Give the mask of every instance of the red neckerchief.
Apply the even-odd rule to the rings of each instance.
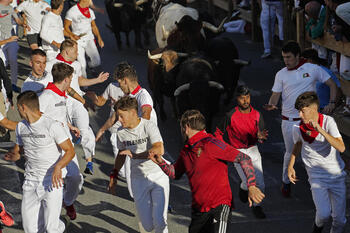
[[[141,86],[139,85],[130,93],[133,95],[135,95],[141,88]]]
[[[67,63],[71,65],[71,64],[74,62],[65,60],[63,56],[59,53],[56,57],[56,59],[61,61],[65,63]]]
[[[204,138],[209,137],[209,135],[205,130],[201,130],[203,131],[200,131],[194,135],[190,138],[188,140],[188,144],[191,145],[192,145]]]
[[[79,10],[86,18],[90,18],[91,17],[89,9],[89,7],[83,8],[81,8],[79,4],[78,2],[77,6]]]
[[[315,139],[319,133],[309,124],[305,124],[305,123],[301,121],[299,126],[301,134],[304,140],[311,144]],[[323,118],[324,118],[323,114],[321,114],[319,113],[318,123],[322,128],[323,124]]]
[[[301,58],[298,65],[293,68],[287,70],[290,70],[288,71],[296,70],[300,67],[307,62],[306,59]]]
[[[58,87],[57,89],[57,86],[53,83],[51,82],[50,81],[45,89],[51,90],[60,96],[62,96],[66,98],[67,98],[65,91],[62,92]]]

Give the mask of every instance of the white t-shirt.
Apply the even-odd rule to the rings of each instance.
[[[5,118],[0,111],[0,121],[1,121]]]
[[[50,12],[43,17],[41,27],[40,36],[42,39],[42,45],[43,49],[47,51],[48,50],[59,51],[59,48],[56,47],[50,44],[54,41],[58,43],[62,43],[64,41],[63,26],[63,22],[61,16],[55,14],[50,11]]]
[[[81,65],[77,60],[72,63],[72,64],[65,63],[64,61],[59,60],[56,58],[52,60],[48,62],[47,62],[45,70],[50,73],[54,64],[59,63],[63,63],[70,65],[74,70],[72,79],[71,84],[70,86],[81,96],[83,96],[85,94],[80,88],[79,81],[79,77],[82,76]]]
[[[26,158],[25,169],[25,180],[43,181],[45,185],[51,185],[51,177],[55,164],[60,160],[62,151],[58,146],[69,138],[64,129],[62,124],[44,115],[42,115],[39,120],[31,124],[24,120],[18,123],[16,130],[16,142],[19,146],[23,146],[24,152],[24,157]],[[64,177],[66,173],[66,169],[62,169]]]
[[[118,82],[111,82],[107,87],[104,92],[103,91],[102,97],[107,100],[110,99],[111,101],[111,112],[110,116],[114,111],[114,105],[121,97],[125,96],[125,95],[121,88],[119,87]]]
[[[88,18],[81,13],[77,5],[75,5],[72,7],[67,11],[65,19],[66,19],[72,22],[71,26],[72,28],[72,32],[76,35],[87,34],[84,36],[80,38],[82,39],[94,39],[93,32],[92,34],[91,22],[95,19],[95,15],[93,11],[89,8],[90,16],[90,18]]]
[[[151,96],[146,89],[142,88],[139,89],[137,88],[133,91],[137,93],[132,93],[128,96],[135,98],[137,98],[136,99],[138,103],[138,114],[141,118],[142,114],[142,107],[146,106],[150,106],[152,108],[151,113],[150,120],[156,124],[157,126],[157,116],[155,111],[153,107],[153,101]]]
[[[309,91],[316,91],[316,82],[318,81],[323,83],[327,81],[330,77],[328,73],[320,67],[316,65],[310,63],[306,63],[295,70],[288,70],[286,67],[277,72],[272,90],[274,92],[282,93],[282,115],[292,118],[298,118],[299,114],[295,107],[295,102],[298,96],[303,93]]]
[[[49,82],[53,82],[53,78],[51,74],[45,71],[43,77],[39,78],[34,77],[32,74],[29,74],[28,78],[24,81],[23,86],[22,84],[21,92],[28,91],[33,91],[40,95],[44,89],[45,89]]]
[[[63,124],[66,130],[66,134],[70,136],[70,132],[68,126],[67,99],[66,97],[58,95],[54,91],[47,89],[45,89],[39,97],[39,99],[40,111],[46,115],[46,116],[51,118]]]
[[[16,9],[20,12],[24,12],[27,18],[27,23],[31,30],[26,32],[29,34],[39,33],[41,29],[41,25],[42,19],[47,12],[46,8],[50,8],[50,6],[45,2],[40,0],[36,2],[32,0],[26,0],[28,1],[23,1]]]
[[[118,129],[117,136],[117,145],[119,150],[129,150],[133,153],[141,153],[147,151],[151,148],[153,143],[159,142],[163,142],[161,135],[158,128],[152,121],[141,118],[141,120],[138,126],[132,129],[129,129],[121,127]],[[151,174],[162,172],[161,168],[149,159],[131,159],[131,178],[146,177]]]
[[[293,130],[293,138],[294,144],[301,140],[302,144],[301,156],[307,171],[310,178],[336,178],[345,174],[344,170],[344,163],[340,156],[340,153],[333,147],[329,143],[323,136],[319,133],[315,139],[311,144],[305,141],[302,136],[300,130],[299,125],[294,125]],[[322,115],[324,116],[323,123],[322,127],[327,133],[336,138],[340,138],[342,136],[339,132],[336,124],[333,118],[327,115]]]

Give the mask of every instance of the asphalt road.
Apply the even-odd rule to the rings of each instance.
[[[292,197],[288,199],[283,198],[279,190],[281,183],[281,173],[284,148],[280,127],[280,117],[279,112],[267,112],[262,110],[262,105],[268,101],[275,74],[279,69],[283,67],[278,50],[274,51],[274,58],[265,60],[259,58],[263,50],[262,43],[252,43],[247,35],[225,34],[221,35],[230,37],[238,47],[241,58],[251,60],[252,64],[241,71],[240,83],[246,83],[251,89],[253,106],[263,113],[269,132],[269,139],[263,144],[259,146],[263,159],[263,164],[266,189],[266,198],[263,205],[267,218],[263,220],[255,219],[249,207],[239,201],[238,196],[239,179],[233,167],[229,166],[230,176],[235,202],[235,209],[230,220],[230,232],[241,233],[310,233],[314,217],[314,207],[306,174],[300,162],[295,166],[300,179],[299,183],[293,187]],[[119,182],[116,197],[106,192],[110,171],[113,167],[113,156],[112,149],[107,136],[96,146],[95,168],[95,175],[85,177],[84,187],[75,204],[77,212],[77,219],[71,222],[67,229],[68,233],[96,233],[139,232],[138,223],[135,216],[135,209],[124,182]],[[142,86],[148,89],[147,76],[147,50],[136,50],[133,46],[133,36],[131,36],[131,48],[125,48],[121,51],[117,50],[115,38],[105,26],[108,21],[107,16],[97,13],[97,23],[106,46],[100,50],[102,59],[102,69],[111,73],[118,62],[126,60],[135,66]],[[16,163],[11,163],[0,159],[0,198],[15,217],[16,223],[12,228],[5,228],[3,232],[8,233],[23,232],[20,213],[21,191],[21,184],[23,180],[23,160]],[[175,211],[168,215],[169,233],[180,233],[187,232],[187,228],[190,222],[191,202],[190,189],[185,175],[180,181],[171,181],[170,203]],[[177,121],[173,116],[168,99],[165,106],[169,117],[166,122],[159,121],[159,125],[165,144],[166,150],[175,160],[182,146],[182,140]],[[90,123],[95,133],[108,117],[110,107],[106,105],[95,112],[90,111]],[[22,41],[19,53],[20,73],[19,86],[29,71],[28,60],[29,50],[26,42]],[[77,145],[76,150],[79,157],[82,172],[86,164],[82,158],[82,149]],[[232,108],[234,103],[226,106],[221,106],[222,111],[218,113],[216,122],[219,122],[225,110]],[[10,119],[19,119],[17,111],[12,109],[8,115]],[[95,87],[97,92],[102,93],[105,85]],[[156,47],[154,36],[152,39],[151,49]],[[346,232],[350,232],[350,224],[347,224]],[[95,4],[103,6],[102,1]]]

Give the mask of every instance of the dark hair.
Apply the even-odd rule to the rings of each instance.
[[[307,107],[308,107],[313,104],[317,104],[318,107],[319,105],[319,100],[317,95],[316,92],[311,91],[309,92],[305,92],[298,96],[295,103],[295,108],[300,111],[302,108]]]
[[[35,49],[33,50],[32,50],[31,54],[31,58],[36,55],[39,55],[45,57],[47,56],[45,52],[43,50],[39,49]]]
[[[241,85],[237,87],[236,91],[236,95],[237,97],[239,96],[246,95],[250,94],[250,91],[247,86],[243,85]]]
[[[133,109],[135,109],[137,113],[138,109],[138,104],[136,98],[134,98],[129,96],[125,96],[123,97],[122,97],[115,103],[114,108],[115,111],[119,110],[126,111]]]
[[[201,112],[197,110],[187,110],[182,116],[180,121],[180,125],[182,129],[185,129],[186,125],[190,127],[191,129],[200,131],[205,129],[206,127],[206,122],[205,118]]]
[[[69,77],[73,74],[74,70],[70,65],[63,63],[57,63],[55,64],[54,64],[51,71],[53,78],[53,82],[56,83],[61,83],[65,78]]]
[[[77,45],[77,42],[73,40],[69,39],[64,40],[61,44],[60,49],[60,51],[66,50],[67,48],[71,48],[75,46],[73,45]]]
[[[326,66],[327,67],[328,65],[326,60],[325,59],[321,59],[318,55],[318,51],[312,48],[307,48],[302,52],[301,57],[302,57],[306,59],[311,59],[312,61],[318,65]]]
[[[291,52],[294,56],[300,55],[301,54],[301,50],[299,44],[295,41],[288,41],[282,48],[282,52],[285,53]]]
[[[133,66],[126,62],[120,62],[116,67],[114,71],[114,78],[117,79],[121,79],[121,80],[127,77],[128,79],[132,81],[136,81],[137,82],[138,80],[135,68]]]
[[[33,91],[26,91],[24,92],[23,92],[17,96],[17,104],[21,106],[22,105],[26,105],[29,109],[34,110],[38,110],[40,109],[39,104],[39,100],[37,94]]]
[[[61,6],[61,4],[65,3],[64,2],[64,0],[51,0],[51,9],[56,10]]]

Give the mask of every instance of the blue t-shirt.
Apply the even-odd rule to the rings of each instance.
[[[317,82],[316,85],[316,90],[320,103],[320,108],[323,108],[328,105],[330,97],[330,89],[325,83]],[[340,87],[340,83],[339,81],[332,71],[327,68],[323,66],[319,66],[327,72],[335,83],[336,83],[337,87]]]

